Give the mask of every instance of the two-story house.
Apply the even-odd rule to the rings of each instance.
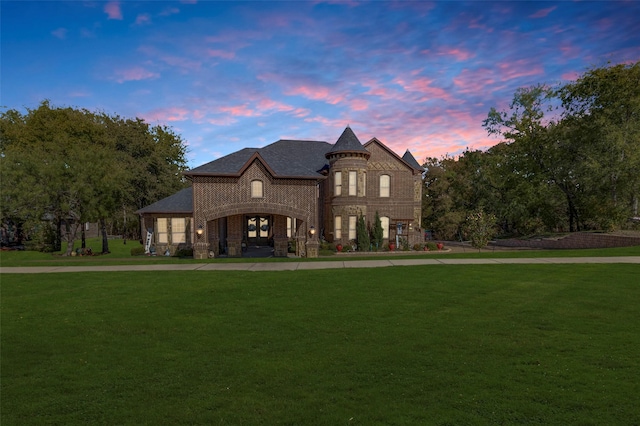
[[[314,257],[318,255],[319,240],[347,244],[356,238],[356,223],[361,214],[372,227],[376,211],[381,219],[385,240],[395,240],[398,235],[411,244],[423,240],[420,229],[422,168],[408,150],[401,158],[376,138],[362,144],[348,126],[334,145],[320,141],[280,140],[262,148],[246,148],[185,172],[193,186],[139,210],[143,232],[159,253],[172,252],[180,245],[193,247],[195,258],[213,257],[222,253],[239,258],[247,245],[272,245],[276,256],[287,256],[289,241],[295,241],[296,253],[301,256]]]

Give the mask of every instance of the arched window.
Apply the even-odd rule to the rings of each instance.
[[[389,217],[382,216],[380,219],[383,231],[383,239],[388,239],[389,237]]]
[[[380,189],[379,196],[382,197],[389,197],[390,195],[390,176],[388,175],[381,175],[380,178]]]
[[[262,198],[263,196],[263,182],[259,180],[255,180],[251,181],[251,197],[254,198]]]

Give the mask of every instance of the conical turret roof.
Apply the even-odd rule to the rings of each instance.
[[[332,148],[332,149],[327,152],[326,156],[327,158],[334,154],[339,153],[361,153],[369,155],[371,154],[365,149],[353,131],[349,126],[347,126],[337,141]]]

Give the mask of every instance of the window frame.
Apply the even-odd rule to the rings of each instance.
[[[389,239],[389,234],[390,218],[386,216],[381,216],[380,218],[381,224],[383,231],[383,239]]]
[[[390,192],[391,176],[388,174],[381,174],[379,180],[379,197],[382,198],[390,198]],[[384,186],[383,183],[387,183]]]
[[[264,198],[264,183],[262,180],[258,179],[252,179],[250,183],[250,192],[251,198],[257,198],[255,199]],[[258,196],[256,191],[257,187],[253,184],[259,184],[260,193]]]
[[[341,196],[342,194],[342,172],[340,171],[336,171],[334,175],[334,195],[337,196]]]
[[[348,174],[348,195],[351,196],[357,196],[357,171],[349,171]]]
[[[351,215],[349,216],[348,239],[351,240],[356,240],[357,237],[356,233],[357,223],[357,216]]]
[[[334,237],[337,241],[342,239],[342,219],[341,215],[336,215],[334,221]]]

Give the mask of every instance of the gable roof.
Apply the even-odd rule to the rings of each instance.
[[[326,166],[325,154],[332,147],[329,143],[321,141],[287,140],[280,140],[262,148],[246,148],[185,172],[187,176],[203,175],[239,177],[255,160],[260,161],[274,177],[285,178],[297,178],[310,179],[325,178],[318,172]]]
[[[402,158],[404,161],[415,169],[424,170],[424,168],[419,164],[415,158],[408,149],[407,149],[405,153]]]
[[[135,212],[141,214],[167,213],[170,214],[186,214],[193,215],[193,194],[192,187],[188,187],[183,189],[172,195],[160,200]]]
[[[418,171],[423,171],[423,168],[419,166],[417,162],[409,152],[409,157],[413,158],[413,162],[417,165],[417,168],[414,164],[410,164],[403,156],[402,158],[389,148],[383,143],[375,137],[370,140],[364,144],[365,148],[374,143],[378,145],[393,157],[397,159],[401,163],[408,167],[409,169],[413,170],[414,174]],[[405,152],[405,157],[407,154]]]

